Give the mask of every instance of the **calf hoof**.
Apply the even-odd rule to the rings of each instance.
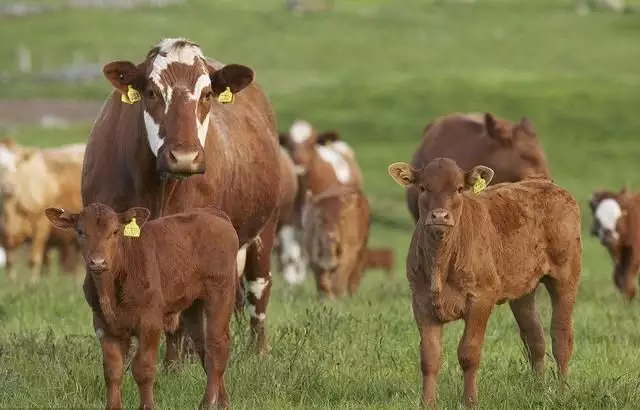
[[[200,404],[199,409],[200,410],[226,409],[227,409],[229,408],[229,404],[227,400],[222,401],[216,400],[214,398],[214,402],[208,403],[205,397]]]
[[[271,352],[271,348],[267,341],[265,337],[256,337],[252,335],[252,337],[249,343],[249,348],[256,354],[261,357],[267,356]]]

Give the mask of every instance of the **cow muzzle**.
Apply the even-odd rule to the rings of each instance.
[[[107,270],[108,266],[105,258],[95,256],[86,259],[86,268],[89,272],[94,273],[101,273]]]
[[[196,174],[201,174],[205,172],[205,168],[204,151],[200,148],[193,149],[173,148],[168,147],[159,153],[157,165],[159,172],[166,176],[174,178],[184,178]]]
[[[442,208],[438,208],[428,212],[424,224],[429,227],[433,229],[440,230],[444,230],[453,226],[453,219],[450,212]]]

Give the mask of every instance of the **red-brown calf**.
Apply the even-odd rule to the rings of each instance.
[[[364,270],[377,268],[385,270],[388,276],[390,277],[394,276],[393,263],[393,248],[366,248],[364,255],[364,259],[363,268]]]
[[[545,350],[544,334],[535,304],[535,290],[541,281],[550,293],[553,312],[551,322],[552,348],[562,382],[566,377],[573,346],[572,313],[578,290],[581,267],[580,213],[575,199],[565,190],[542,178],[499,184],[483,189],[492,179],[494,170],[480,165],[464,173],[452,159],[436,158],[419,171],[404,163],[394,163],[388,171],[396,182],[405,187],[414,186],[418,192],[419,217],[412,237],[406,262],[407,276],[412,290],[413,312],[421,337],[421,367],[423,375],[423,402],[435,403],[436,380],[440,365],[442,327],[444,323],[460,319],[465,320],[465,328],[458,349],[458,359],[464,375],[463,403],[471,406],[477,402],[476,379],[484,337],[489,317],[496,304],[510,303],[533,369],[537,373],[542,373]]]
[[[63,229],[75,229],[81,246],[88,276],[84,286],[85,297],[93,312],[93,325],[102,347],[105,379],[107,387],[107,408],[121,408],[120,388],[124,369],[123,359],[129,349],[132,336],[138,338],[139,346],[132,365],[132,372],[140,392],[140,408],[153,409],[153,386],[156,369],[156,355],[163,330],[173,332],[177,327],[181,314],[207,376],[206,390],[200,408],[208,408],[212,404],[227,408],[229,402],[223,377],[226,369],[230,350],[230,322],[235,300],[236,282],[236,257],[239,245],[236,232],[226,214],[215,208],[195,208],[188,212],[174,214],[145,223],[150,215],[149,209],[136,207],[119,214],[104,204],[90,204],[78,214],[68,213],[58,208],[48,208],[45,213],[53,225]]]

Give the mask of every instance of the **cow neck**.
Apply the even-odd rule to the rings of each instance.
[[[176,179],[172,178],[162,178],[160,186],[160,195],[158,196],[157,213],[158,218],[162,217],[165,213],[168,205],[170,203],[171,199],[176,187],[180,181]]]

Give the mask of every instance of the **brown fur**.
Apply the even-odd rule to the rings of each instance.
[[[105,103],[90,133],[82,179],[83,204],[101,202],[121,211],[134,206],[143,206],[152,210],[152,218],[184,211],[195,207],[216,206],[228,214],[237,232],[241,246],[248,245],[243,273],[248,282],[265,281],[267,285],[260,298],[248,292],[246,299],[251,308],[251,343],[257,351],[263,353],[269,350],[264,326],[271,285],[270,278],[270,254],[273,246],[278,215],[280,180],[275,116],[270,103],[259,85],[253,81],[254,73],[250,68],[234,64],[226,65],[209,58],[200,58],[192,65],[170,63],[160,80],[175,87],[170,110],[165,116],[158,88],[150,79],[154,59],[163,54],[159,48],[153,48],[143,62],[137,65],[129,62],[113,62],[104,67],[105,76],[115,88]],[[163,144],[156,156],[151,152],[143,119],[143,109],[159,124]],[[185,97],[194,90],[196,79],[203,74],[211,77],[211,86],[204,89],[198,102]],[[179,336],[167,334],[168,344],[165,361],[171,363],[179,359],[178,342]],[[200,121],[210,115],[206,144],[203,148],[196,136],[196,118]],[[140,91],[142,100],[133,104],[124,104],[119,100],[130,84]],[[234,104],[222,104],[216,99],[228,86],[235,96]],[[171,160],[175,151],[182,157],[187,154],[197,155],[191,163]],[[162,180],[163,176],[190,176],[181,180],[174,179]]]
[[[494,183],[513,182],[535,176],[551,178],[544,152],[531,121],[524,117],[516,125],[505,119],[498,118],[491,113],[481,114],[452,114],[437,118],[426,126],[421,141],[412,157],[410,165],[418,170],[436,157],[452,158],[463,169],[469,169],[477,165],[483,164],[495,170]],[[407,207],[416,222],[418,218],[418,191],[411,186],[406,192]]]
[[[393,252],[393,248],[367,248],[364,255],[363,270],[380,268],[386,271],[388,277],[396,276],[393,267],[394,263]]]
[[[51,223],[62,229],[77,230],[88,274],[88,280],[85,284],[85,297],[94,314],[93,318],[94,328],[102,346],[104,371],[107,390],[107,408],[121,408],[120,391],[124,368],[123,360],[130,347],[132,337],[138,338],[139,346],[132,363],[132,372],[140,392],[140,408],[153,409],[153,386],[155,375],[155,361],[162,331],[175,331],[181,311],[207,377],[206,391],[200,407],[206,407],[213,403],[228,408],[229,402],[223,377],[226,369],[231,345],[230,334],[230,321],[233,310],[236,281],[236,257],[239,247],[236,232],[225,213],[215,208],[193,209],[189,212],[175,214],[145,223],[151,212],[145,208],[132,208],[120,214],[103,204],[90,204],[78,214],[64,212],[58,208],[48,208],[45,213]],[[123,230],[134,217],[141,230],[140,237],[124,237]]]
[[[470,406],[477,402],[476,378],[486,326],[494,306],[508,301],[518,324],[532,366],[536,373],[542,373],[545,352],[543,331],[535,305],[535,290],[540,282],[544,283],[550,294],[553,310],[551,328],[554,355],[563,382],[566,377],[573,346],[572,313],[578,290],[581,267],[580,213],[576,201],[567,191],[544,179],[536,179],[493,185],[475,195],[469,191],[481,176],[489,184],[494,174],[490,168],[477,166],[464,173],[453,160],[439,158],[430,162],[419,171],[404,163],[391,164],[389,172],[396,182],[405,187],[414,186],[419,192],[420,216],[411,240],[406,262],[407,276],[412,292],[414,316],[421,335],[421,365],[423,376],[423,402],[435,403],[436,379],[440,364],[442,325],[462,318],[465,322],[465,329],[458,351],[459,362],[464,374],[464,402]]]
[[[305,247],[309,256],[310,266],[315,275],[318,290],[320,294],[330,299],[343,296],[347,290],[351,296],[357,291],[361,279],[364,260],[364,254],[368,238],[370,226],[370,211],[369,204],[363,192],[355,187],[335,186],[318,195],[309,199],[304,213],[303,224],[305,235]]]

